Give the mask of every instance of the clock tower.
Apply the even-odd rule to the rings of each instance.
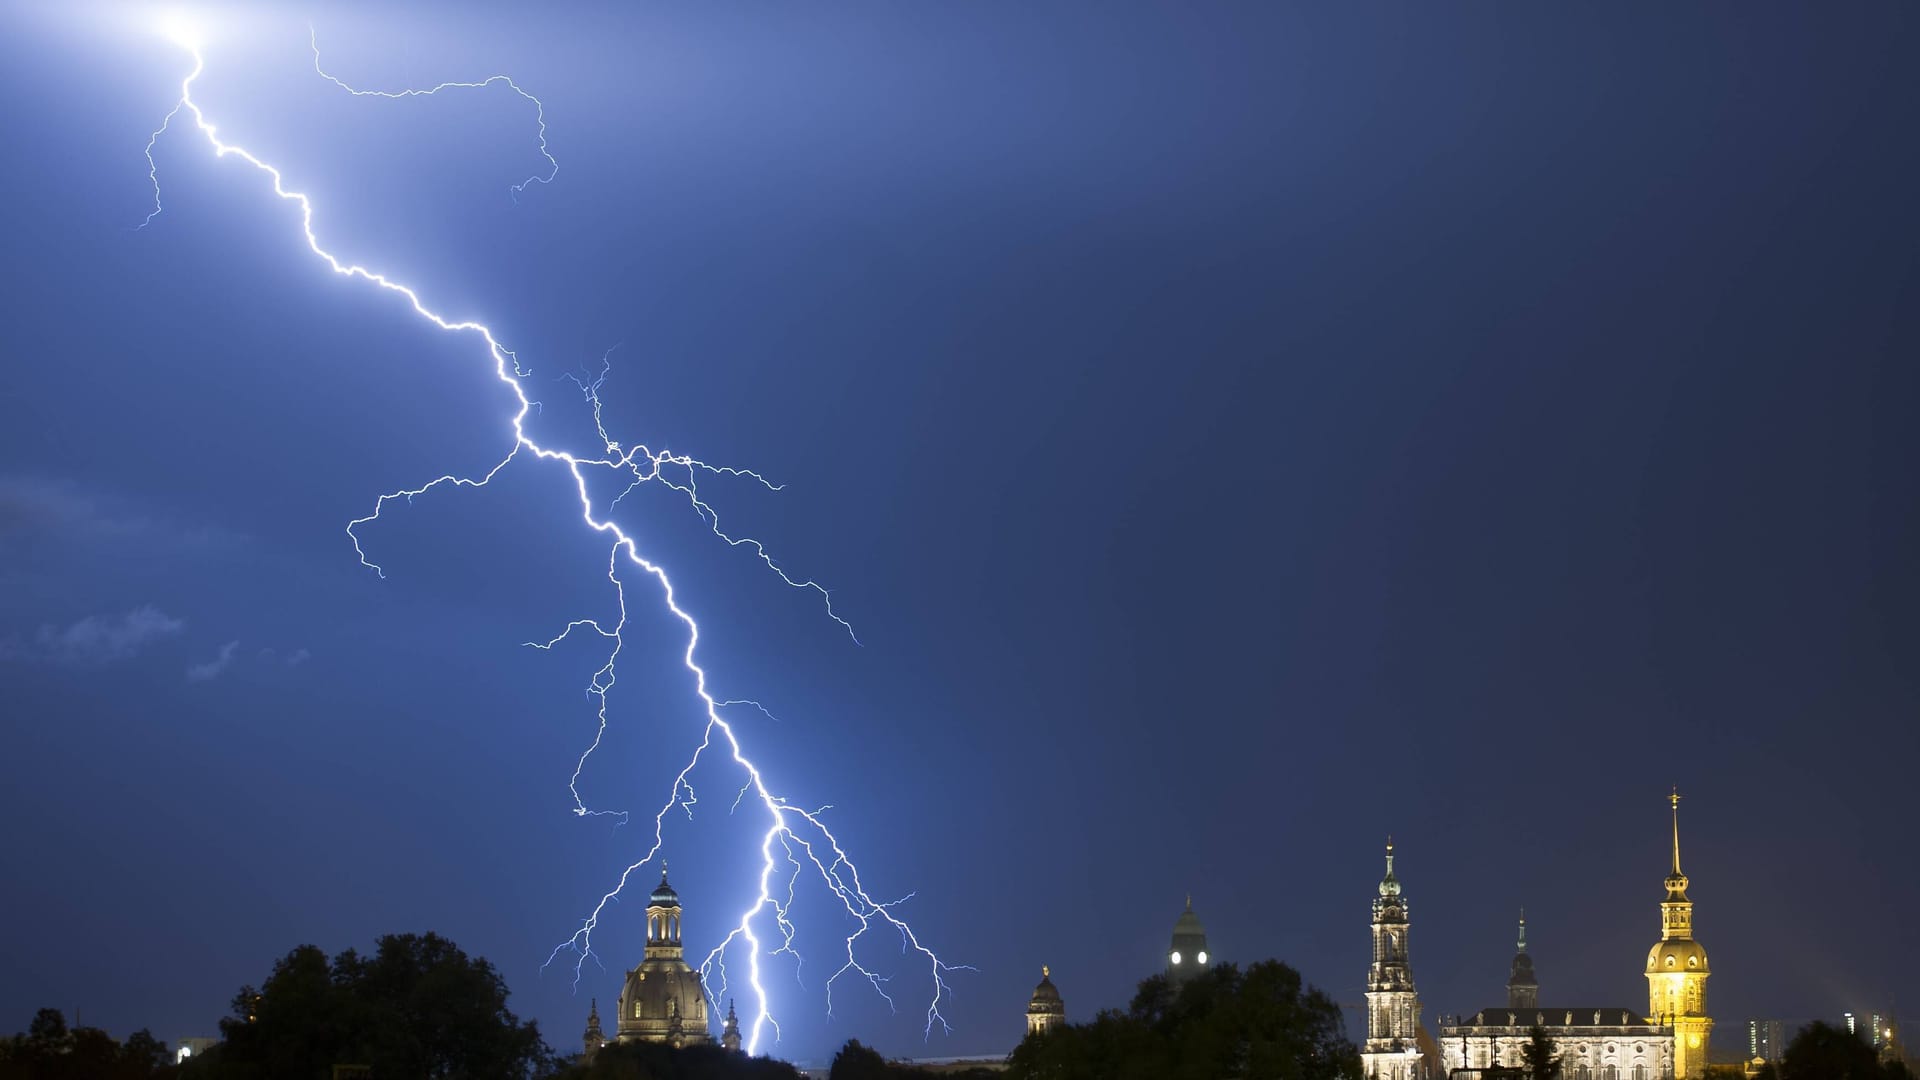
[[[1705,1075],[1708,1043],[1713,1022],[1705,1013],[1705,986],[1709,973],[1707,953],[1693,937],[1692,903],[1687,894],[1689,880],[1681,870],[1678,835],[1677,807],[1680,797],[1675,789],[1670,796],[1673,820],[1671,873],[1664,880],[1666,895],[1661,904],[1662,939],[1650,950],[1645,973],[1649,984],[1649,1013],[1654,1022],[1672,1030],[1674,1041],[1674,1077],[1678,1080],[1697,1080]]]

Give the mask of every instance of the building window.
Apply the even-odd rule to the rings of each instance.
[[[635,1020],[642,1018],[642,1003],[636,999],[634,1006],[633,1016]]]

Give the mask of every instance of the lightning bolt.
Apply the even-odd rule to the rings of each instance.
[[[718,465],[642,445],[625,448],[604,427],[599,392],[611,367],[607,358],[595,379],[573,378],[592,408],[600,449],[584,454],[543,446],[530,437],[524,423],[534,404],[524,382],[529,373],[489,327],[475,320],[449,320],[428,306],[414,287],[340,258],[323,247],[315,231],[315,205],[307,195],[289,188],[280,170],[238,145],[223,140],[191,93],[207,66],[199,46],[182,44],[194,61],[175,103],[145,147],[155,204],[139,227],[150,225],[163,211],[154,147],[178,119],[188,118],[219,159],[237,158],[268,178],[275,196],[298,206],[305,246],[335,274],[360,280],[400,298],[422,319],[446,333],[472,336],[484,344],[494,375],[519,405],[511,421],[512,444],[497,463],[477,478],[448,474],[377,497],[370,513],[349,522],[345,530],[361,563],[384,578],[384,569],[369,558],[359,534],[397,500],[408,502],[442,487],[483,487],[522,454],[561,466],[571,479],[586,527],[610,540],[607,569],[618,616],[609,622],[593,618],[574,619],[547,641],[525,644],[548,651],[579,633],[592,634],[608,646],[607,657],[588,682],[587,693],[598,701],[596,736],[577,761],[568,785],[577,816],[625,813],[590,809],[580,795],[579,780],[608,727],[608,698],[615,684],[627,615],[627,574],[651,580],[665,609],[686,628],[683,660],[703,709],[702,736],[654,817],[651,842],[541,967],[571,954],[576,990],[601,920],[633,874],[663,854],[666,817],[677,808],[691,817],[697,800],[690,776],[710,750],[722,751],[745,776],[733,807],[752,799],[768,822],[759,844],[762,861],[752,902],[700,965],[715,1006],[726,991],[728,950],[744,944],[755,1009],[747,1045],[756,1053],[764,1027],[779,1035],[762,978],[760,932],[769,918],[782,943],[766,955],[790,954],[800,964],[790,912],[799,882],[807,869],[845,909],[849,920],[844,959],[825,982],[830,1016],[834,984],[846,975],[860,978],[893,1007],[885,976],[858,960],[858,945],[872,931],[892,931],[923,973],[928,996],[924,1032],[929,1038],[935,1025],[951,1031],[940,1009],[950,989],[945,976],[967,967],[943,961],[896,912],[908,897],[875,900],[842,843],[823,818],[828,807],[806,810],[777,795],[723,713],[734,706],[766,709],[754,700],[716,698],[697,656],[701,627],[679,603],[668,572],[643,554],[635,540],[611,518],[612,507],[641,485],[655,482],[679,494],[717,537],[731,547],[748,549],[787,586],[817,593],[829,617],[855,639],[852,626],[834,610],[826,587],[788,573],[756,538],[729,533],[698,487],[702,476],[746,479],[774,492],[782,487],[754,470]],[[314,71],[350,94],[392,99],[430,96],[445,90],[505,86],[534,105],[542,154],[551,168],[510,188],[516,197],[532,184],[552,182],[559,165],[547,149],[544,105],[510,78],[500,74],[478,82],[446,82],[424,90],[359,90],[325,71],[314,38]],[[624,489],[597,517],[588,477],[602,472],[627,482]],[[775,882],[783,861],[789,868],[783,894]]]

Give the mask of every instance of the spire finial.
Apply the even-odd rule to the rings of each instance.
[[[1681,799],[1676,786],[1672,788],[1669,796],[1672,809],[1673,827],[1673,873],[1677,877],[1682,873],[1681,869],[1678,833],[1677,812],[1678,803]]]
[[[1050,978],[1050,969],[1048,965],[1043,964],[1043,979]]]
[[[1517,948],[1521,952],[1526,952],[1526,922],[1524,914],[1524,906],[1520,910],[1518,938]]]
[[[668,863],[666,859],[663,859],[662,864],[662,876],[661,881],[663,885],[667,883],[668,877]]]
[[[1186,910],[1190,912],[1192,909],[1192,901],[1191,894],[1189,891],[1186,895]]]

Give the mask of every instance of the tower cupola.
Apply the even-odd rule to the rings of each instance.
[[[1168,975],[1176,981],[1180,981],[1208,968],[1212,958],[1208,950],[1207,937],[1204,927],[1193,910],[1190,893],[1184,911],[1178,918],[1172,934],[1168,954]]]

